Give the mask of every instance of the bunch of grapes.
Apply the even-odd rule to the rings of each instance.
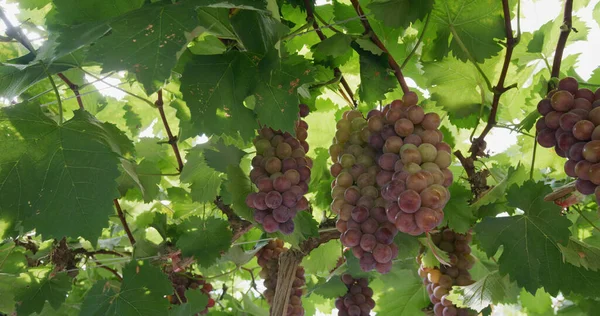
[[[335,305],[338,310],[338,316],[366,316],[370,315],[370,311],[374,308],[375,304],[374,300],[372,299],[373,291],[368,285],[368,280],[365,278],[355,279],[349,274],[343,274],[341,277],[342,282],[345,284],[348,290],[345,295],[336,299]]]
[[[279,271],[279,257],[283,252],[287,251],[282,240],[276,239],[277,240],[272,240],[256,254],[258,263],[262,269],[260,275],[264,280],[264,285],[266,289],[264,295],[268,303],[271,305],[276,292],[278,269]],[[288,303],[287,312],[287,316],[304,316],[304,310],[302,306],[301,299],[303,292],[302,288],[305,284],[304,269],[302,266],[298,266],[296,272],[294,280],[292,284],[292,289]]]
[[[553,147],[559,156],[568,158],[564,166],[564,170],[568,176],[577,178],[576,185],[578,191],[586,195],[595,193],[596,199],[600,200],[600,145],[600,88],[595,93],[585,88],[579,89],[577,79],[567,77],[559,81],[558,88],[548,93],[547,97],[538,103],[537,108],[542,117],[536,122],[536,128],[538,133],[537,140],[540,145],[547,148]]]
[[[175,291],[173,295],[168,295],[168,298],[171,304],[177,305],[182,304],[187,302],[187,299],[185,295],[186,290],[191,289],[200,291],[204,294],[209,297],[207,307],[198,314],[208,314],[208,308],[214,307],[215,303],[214,299],[210,298],[210,293],[213,288],[211,284],[204,281],[202,276],[188,272],[182,273],[175,273],[171,271],[171,266],[165,267],[165,271],[168,275],[169,280],[170,280]]]
[[[256,155],[252,161],[252,170],[249,176],[260,192],[249,194],[246,199],[246,204],[250,207],[255,209],[254,219],[263,225],[264,230],[269,233],[280,231],[284,234],[291,234],[295,228],[293,220],[297,212],[308,209],[308,201],[304,196],[307,192],[311,174],[312,160],[305,156],[310,147],[306,141],[308,124],[299,118],[295,126],[296,138],[287,132],[276,131],[268,127],[264,127],[259,131],[259,135],[254,140]],[[304,104],[300,104],[300,117],[308,116],[308,107]]]
[[[358,258],[363,271],[369,271],[375,269],[381,273],[386,273],[390,271],[392,264],[392,259],[396,258],[398,250],[393,240],[397,233],[396,227],[388,221],[385,210],[385,201],[380,196],[376,178],[381,169],[375,164],[376,153],[368,144],[370,134],[366,120],[360,112],[355,110],[345,112],[341,120],[337,122],[337,129],[333,143],[329,150],[333,164],[330,170],[335,179],[332,183],[332,211],[338,215],[337,228],[342,234],[340,239],[343,245],[352,249],[353,254]]]
[[[403,100],[395,100],[380,110],[373,110],[368,113],[369,144],[378,151],[377,162],[381,169],[376,176],[377,183],[381,188],[381,195],[386,202],[386,214],[389,221],[394,224],[399,231],[413,235],[418,235],[432,230],[443,221],[443,209],[450,197],[447,187],[451,185],[454,177],[448,168],[451,163],[451,147],[443,141],[443,133],[439,130],[440,118],[436,113],[425,113],[423,109],[417,105],[418,99],[414,91],[403,95]]]
[[[471,254],[471,249],[469,245],[471,238],[471,234],[460,234],[456,233],[450,229],[446,229],[441,232],[430,235],[435,245],[449,254],[450,266],[441,265],[441,268],[428,268],[421,265],[418,272],[423,281],[426,286],[431,301],[434,306],[433,310],[436,316],[453,316],[458,315],[465,316],[471,314],[470,310],[456,307],[448,298],[448,294],[454,285],[459,286],[465,286],[474,283],[468,270],[472,267],[475,262],[474,258]],[[421,258],[418,258],[420,264]]]

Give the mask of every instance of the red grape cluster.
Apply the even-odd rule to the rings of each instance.
[[[276,291],[278,270],[279,266],[279,257],[283,252],[287,251],[282,240],[277,239],[271,241],[256,254],[258,263],[262,269],[260,275],[264,280],[264,285],[266,289],[264,295],[268,303],[271,305]],[[298,266],[296,271],[295,278],[292,284],[292,288],[288,304],[287,311],[287,316],[303,316],[305,312],[302,306],[301,299],[303,292],[302,288],[305,284],[304,269],[302,266]]]
[[[440,118],[436,113],[425,113],[423,109],[417,105],[418,99],[414,92],[409,92],[400,100],[395,100],[380,110],[373,110],[368,113],[369,144],[377,150],[377,162],[381,169],[376,176],[377,183],[381,188],[381,195],[386,202],[386,211],[388,220],[395,225],[399,231],[413,235],[418,235],[432,230],[442,222],[444,214],[442,210],[451,197],[447,187],[451,185],[454,177],[448,168],[451,163],[451,147],[443,141],[443,133],[439,130]]]
[[[448,299],[448,295],[453,286],[465,286],[474,283],[468,270],[472,267],[475,262],[474,258],[471,254],[471,249],[469,245],[471,238],[471,234],[459,234],[449,229],[445,229],[441,233],[430,234],[434,244],[442,250],[447,252],[449,256],[450,266],[441,265],[441,268],[428,268],[421,265],[418,272],[423,281],[426,286],[431,301],[434,305],[433,311],[436,316],[453,316],[458,315],[465,316],[471,314],[470,310],[463,308],[458,308]],[[420,264],[421,258],[418,258]]]
[[[173,295],[168,295],[168,298],[171,304],[179,305],[187,302],[187,299],[185,295],[186,290],[190,289],[199,290],[207,296],[209,297],[207,307],[201,312],[198,314],[208,314],[208,308],[214,307],[215,303],[214,299],[210,298],[210,292],[213,288],[211,284],[204,281],[202,275],[195,275],[189,272],[181,273],[167,273],[171,270],[169,266],[165,268],[165,269],[172,284],[175,291]]]
[[[354,110],[345,112],[341,120],[337,122],[337,129],[334,140],[329,150],[331,158],[334,163],[331,167],[331,174],[336,178],[332,183],[332,211],[338,215],[337,228],[342,234],[340,239],[343,245],[352,249],[353,254],[358,258],[362,271],[369,271],[375,269],[381,273],[390,272],[392,261],[398,255],[398,249],[393,240],[397,233],[395,226],[388,221],[385,210],[385,202],[379,195],[380,190],[377,184],[376,177],[380,169],[375,163],[376,153],[368,144],[370,134],[366,120],[359,111]]]
[[[276,131],[268,127],[264,127],[259,131],[259,135],[254,140],[256,155],[252,161],[252,170],[249,176],[260,192],[249,194],[246,199],[246,204],[250,207],[255,209],[254,219],[263,226],[264,230],[269,233],[280,231],[284,234],[291,234],[294,229],[293,219],[298,211],[302,211],[308,209],[308,201],[304,196],[307,192],[311,174],[312,160],[305,156],[310,147],[306,141],[308,124],[299,118],[295,126],[296,138],[287,132]],[[304,104],[300,104],[300,117],[308,116],[308,107]]]
[[[565,173],[569,176],[577,178],[576,185],[578,191],[586,195],[595,193],[596,199],[600,201],[600,150],[600,88],[595,93],[585,88],[579,88],[577,80],[571,77],[566,77],[559,81],[558,88],[549,92],[546,98],[540,101],[537,106],[538,112],[544,116],[537,121],[536,128],[538,133],[537,140],[540,145],[547,148],[553,147],[559,156],[568,158],[564,166]]]
[[[335,305],[338,310],[338,316],[366,316],[370,315],[370,311],[374,308],[376,302],[372,299],[373,291],[368,285],[368,280],[365,278],[355,279],[349,274],[343,274],[341,277],[342,282],[345,284],[348,290],[345,295],[336,299]]]

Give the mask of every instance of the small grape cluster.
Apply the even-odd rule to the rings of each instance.
[[[340,239],[343,245],[352,249],[353,253],[359,260],[362,271],[370,271],[374,269],[381,273],[388,273],[392,266],[392,260],[397,257],[398,249],[393,240],[398,232],[395,226],[388,221],[385,210],[385,201],[381,198],[377,184],[376,177],[380,169],[375,163],[376,153],[368,144],[370,133],[367,126],[367,121],[358,110],[346,111],[336,125],[337,130],[329,151],[333,164],[330,170],[335,179],[332,183],[332,197],[331,210],[338,215],[336,226],[341,235]]]
[[[431,301],[434,306],[433,310],[436,316],[453,316],[457,315],[464,316],[471,314],[470,310],[463,308],[458,308],[448,299],[448,295],[453,286],[465,286],[474,283],[468,270],[472,267],[475,262],[474,258],[471,254],[471,249],[469,245],[472,237],[469,233],[465,234],[460,234],[456,233],[450,229],[444,229],[442,232],[430,234],[434,244],[442,250],[447,252],[449,256],[450,266],[441,265],[440,269],[423,267],[420,256],[418,260],[421,265],[418,272],[425,285]]]
[[[453,175],[448,168],[451,163],[451,147],[443,141],[443,133],[439,130],[440,118],[437,113],[425,113],[423,109],[417,105],[418,97],[413,91],[404,95],[402,100],[395,100],[380,110],[373,110],[368,113],[369,144],[378,151],[378,164],[381,170],[376,176],[377,183],[381,188],[381,195],[386,202],[386,214],[390,222],[394,224],[399,231],[416,236],[432,230],[442,222],[444,214],[442,210],[451,197],[447,188],[453,182]]]
[[[375,307],[375,302],[372,298],[373,294],[373,290],[368,285],[368,280],[365,278],[355,279],[349,274],[343,274],[341,277],[342,282],[345,284],[348,290],[345,295],[336,299],[335,305],[338,310],[338,316],[366,316],[370,315],[370,311]]]
[[[307,192],[311,174],[312,160],[306,154],[310,147],[306,141],[308,124],[299,118],[295,126],[296,138],[287,132],[276,131],[268,127],[263,127],[254,141],[256,155],[252,160],[252,169],[250,173],[251,180],[258,188],[259,192],[249,194],[246,199],[246,204],[251,208],[255,209],[254,219],[263,226],[264,230],[269,233],[280,231],[284,234],[291,234],[294,230],[294,224],[293,220],[297,212],[308,209],[308,201],[304,196]],[[300,103],[300,117],[308,116],[308,106]]]
[[[182,273],[168,273],[168,277],[172,284],[175,290],[174,294],[168,296],[170,303],[176,305],[182,304],[187,302],[187,299],[185,295],[186,290],[191,289],[200,291],[209,297],[207,307],[199,313],[203,315],[208,313],[208,309],[215,305],[214,299],[210,298],[210,293],[213,288],[211,284],[203,280],[203,277],[189,272],[184,272]],[[167,273],[170,267],[165,267]]]
[[[560,156],[569,159],[565,162],[564,169],[568,176],[577,178],[576,185],[578,191],[586,195],[595,193],[596,199],[600,201],[600,88],[595,93],[585,88],[579,88],[577,80],[571,77],[566,77],[559,81],[557,89],[550,91],[545,99],[541,100],[537,106],[538,112],[543,116],[536,122],[536,129],[538,133],[537,140],[542,147],[550,148],[554,147],[556,153]]]
[[[256,255],[258,263],[261,268],[260,275],[264,280],[265,291],[263,294],[270,306],[273,302],[276,290],[278,270],[279,266],[279,257],[283,252],[287,251],[282,240],[277,239],[271,241],[259,251],[258,251]],[[303,316],[305,312],[302,306],[301,298],[303,294],[303,290],[302,288],[305,284],[304,269],[302,266],[298,266],[296,272],[294,281],[292,283],[292,287],[287,310],[287,316]]]

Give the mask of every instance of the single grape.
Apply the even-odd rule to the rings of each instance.
[[[579,142],[574,144],[573,144],[569,150],[568,154],[568,158],[577,162],[584,159],[583,156],[583,149],[586,143],[587,142]]]
[[[600,141],[598,140],[593,140],[584,145],[583,152],[583,157],[588,161],[592,163],[596,163],[600,161]]]
[[[559,128],[560,126],[560,118],[563,114],[563,112],[562,112],[553,111],[544,116],[544,120],[545,118],[545,123],[548,127],[549,128],[554,130]]]
[[[391,248],[387,245],[381,244],[377,244],[373,250],[372,253],[375,260],[379,263],[385,263],[389,262],[392,258],[392,253]]]
[[[595,130],[595,125],[590,121],[586,120],[582,120],[580,121],[579,121],[573,126],[572,131],[574,137],[579,140],[588,140],[591,138],[594,128]]]
[[[582,109],[587,111],[591,111],[593,108],[592,104],[593,100],[593,98],[591,102],[589,99],[581,97],[577,97],[574,101],[574,105],[573,108],[576,109]]]
[[[405,137],[413,133],[414,129],[414,125],[412,121],[410,120],[405,118],[401,118],[396,121],[395,120],[394,129],[395,131],[398,136]]]
[[[548,99],[543,99],[538,102],[537,109],[540,114],[544,116],[553,111],[552,104],[551,106],[551,101]]]
[[[539,132],[537,138],[538,143],[543,147],[548,148],[554,147],[556,144],[556,140],[553,129],[545,129],[540,131]]]
[[[383,153],[385,154],[381,155],[378,161],[379,166],[384,170],[389,171],[393,171],[396,161],[398,161],[399,157],[397,154],[391,153]]]
[[[370,234],[363,234],[361,238],[360,245],[361,248],[365,251],[369,252],[373,251],[373,250],[377,244],[377,241],[374,235]]]
[[[592,163],[589,162],[585,160],[580,160],[575,166],[575,172],[578,178],[584,180],[589,180],[589,170],[592,164]]]
[[[561,90],[566,90],[571,93],[576,93],[578,89],[578,83],[576,79],[572,77],[566,77],[562,79],[561,79],[558,84],[558,89]]]
[[[398,198],[398,206],[403,212],[408,213],[415,213],[421,206],[421,197],[418,192],[410,189],[401,193]]]
[[[404,143],[407,144],[412,144],[418,146],[423,143],[421,137],[415,134],[411,134],[404,138]]]
[[[564,130],[567,131],[571,131],[576,123],[580,121],[581,117],[575,113],[569,112],[561,115],[559,119],[559,127]]]
[[[564,170],[567,175],[571,177],[577,177],[577,175],[575,169],[577,162],[573,160],[567,160],[564,165]]]
[[[425,207],[421,207],[415,214],[415,220],[419,228],[426,232],[430,231],[438,225],[440,224],[439,219],[436,213],[433,209]]]
[[[350,229],[348,230],[342,234],[341,239],[343,245],[347,247],[353,247],[359,245],[362,235],[362,233],[358,230],[354,229]]]
[[[358,206],[353,208],[351,215],[352,219],[357,222],[360,223],[364,222],[369,216],[369,211],[366,207]]]
[[[400,231],[404,233],[408,233],[415,230],[416,229],[418,229],[418,227],[415,220],[415,216],[412,214],[405,213],[401,212],[402,213],[398,213],[396,217],[394,222],[397,229]]]
[[[404,144],[403,139],[397,136],[393,136],[391,137],[390,137],[386,140],[383,148],[383,152],[386,153],[398,153],[401,147]]]
[[[425,130],[434,130],[438,128],[440,126],[441,120],[438,114],[436,113],[431,112],[426,114],[425,115],[421,124]]]
[[[558,91],[552,95],[551,100],[552,107],[557,111],[565,112],[569,110],[573,107],[574,103],[574,98],[572,94],[570,92],[562,90]]]
[[[263,226],[264,230],[268,233],[273,233],[279,230],[279,224],[274,218],[272,215],[266,215],[263,219]]]

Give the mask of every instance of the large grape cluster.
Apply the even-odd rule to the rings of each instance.
[[[347,293],[343,296],[336,299],[335,305],[338,310],[338,316],[366,316],[370,315],[370,311],[374,308],[376,302],[372,299],[373,291],[368,285],[368,280],[365,278],[355,279],[349,274],[343,274],[341,277],[342,282],[347,286]]]
[[[558,88],[548,93],[547,97],[538,103],[537,108],[542,117],[536,122],[536,128],[538,133],[537,140],[540,145],[547,148],[553,147],[558,155],[569,159],[565,162],[564,169],[567,175],[577,178],[576,183],[577,190],[583,194],[587,195],[595,193],[596,199],[600,201],[600,150],[600,88],[595,93],[585,88],[579,88],[577,80],[570,76],[559,81]]]
[[[433,310],[436,316],[453,316],[457,315],[464,316],[471,314],[470,310],[463,308],[458,308],[448,299],[448,295],[453,286],[465,286],[474,283],[468,270],[473,266],[475,260],[471,253],[471,249],[469,245],[471,238],[471,234],[459,234],[449,229],[446,229],[441,232],[430,234],[434,244],[442,250],[447,252],[449,256],[450,266],[443,265],[439,268],[428,268],[421,265],[418,272],[425,285],[431,301],[434,306]],[[417,258],[421,264],[421,258]]]
[[[264,285],[266,289],[263,294],[270,306],[272,303],[276,292],[278,269],[279,271],[279,257],[283,252],[287,251],[282,240],[276,239],[277,240],[272,240],[256,254],[258,263],[261,268],[260,275],[264,280]],[[288,304],[287,311],[287,316],[303,316],[305,311],[302,306],[301,299],[303,292],[302,288],[305,284],[304,269],[302,266],[298,266],[296,271]]]
[[[453,182],[453,176],[448,168],[451,163],[451,147],[443,141],[443,133],[439,130],[440,118],[436,113],[427,113],[417,104],[418,98],[414,92],[409,92],[400,100],[395,100],[380,110],[373,110],[368,113],[369,144],[378,151],[377,160],[380,170],[376,177],[376,182],[381,188],[381,195],[386,202],[386,211],[388,219],[399,231],[413,235],[418,235],[432,230],[442,222],[444,205],[449,201],[450,194],[447,188]]]
[[[342,118],[336,125],[337,129],[333,143],[329,150],[332,161],[331,174],[336,178],[332,183],[332,200],[331,208],[334,213],[338,215],[337,228],[342,234],[341,241],[343,245],[350,248],[359,261],[362,270],[367,271],[375,269],[383,274],[390,271],[393,259],[397,256],[398,252],[396,245],[392,243],[397,231],[394,225],[387,220],[385,209],[385,202],[379,194],[380,190],[377,184],[376,177],[380,169],[375,163],[376,156],[375,152],[368,144],[370,134],[366,120],[359,111],[353,110],[344,113]]]
[[[297,212],[308,209],[308,201],[304,196],[307,192],[311,174],[312,160],[306,154],[310,147],[306,141],[308,124],[300,118],[295,126],[296,138],[287,132],[276,131],[268,127],[264,127],[259,131],[259,135],[254,140],[256,155],[252,161],[252,170],[250,174],[251,181],[257,186],[259,192],[249,194],[246,199],[246,204],[250,207],[255,209],[254,219],[263,226],[264,230],[269,233],[280,231],[284,234],[291,234],[295,228],[293,220]],[[300,117],[308,116],[308,107],[304,104],[300,104]]]
[[[203,280],[203,277],[189,272],[181,273],[173,273],[171,267],[166,267],[165,271],[168,275],[169,280],[170,280],[175,291],[172,295],[168,295],[168,298],[171,304],[179,305],[187,302],[187,298],[185,295],[186,290],[191,289],[200,291],[205,295],[209,297],[207,307],[198,314],[208,314],[208,309],[215,305],[214,299],[210,298],[210,293],[213,288],[211,284]]]

